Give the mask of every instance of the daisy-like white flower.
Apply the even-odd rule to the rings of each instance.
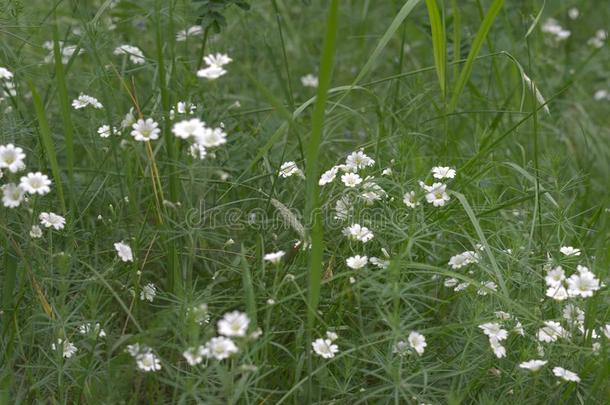
[[[494,338],[490,338],[489,340],[492,350],[497,358],[502,358],[506,356],[506,349],[498,340]]]
[[[563,246],[560,248],[560,252],[564,255],[569,256],[580,256],[581,252],[580,249],[575,248],[571,246]]]
[[[212,66],[210,65],[223,66],[228,64],[233,61],[232,60],[228,55],[220,53],[215,53],[217,54],[210,54],[204,57],[204,60],[207,65]]]
[[[222,67],[233,60],[225,54],[216,53],[218,54],[211,54],[204,57],[207,67],[201,69],[197,72],[197,76],[203,78],[210,80],[214,80],[226,74],[228,72]]]
[[[205,123],[197,118],[192,118],[194,119],[185,120],[178,122],[173,125],[172,131],[176,137],[183,139],[187,139],[191,137],[195,138],[202,135],[206,128]]]
[[[136,121],[136,118],[134,114],[134,108],[132,107],[126,114],[121,122],[121,128],[128,128],[132,126]]]
[[[371,257],[369,260],[370,263],[375,266],[379,268],[384,269],[388,268],[390,264],[390,261],[385,259],[383,259],[376,257]]]
[[[156,287],[153,283],[149,283],[142,287],[142,288],[140,292],[140,300],[145,301],[143,300],[148,300],[149,302],[153,302],[157,292]]]
[[[219,146],[226,143],[227,141],[226,139],[227,135],[222,128],[206,128],[203,132],[195,137],[195,142],[207,148]]]
[[[231,355],[239,352],[238,348],[233,341],[229,338],[221,336],[222,337],[215,337],[208,341],[202,351],[202,355],[208,358],[214,358],[218,360],[222,360],[230,357]]]
[[[35,194],[44,195],[50,192],[51,179],[50,181],[48,177],[40,172],[30,172],[25,176],[21,177],[20,182],[20,186],[23,190],[29,194]]]
[[[158,139],[160,133],[160,129],[158,127],[158,123],[149,117],[147,120],[139,119],[132,125],[132,129],[131,134],[136,141],[141,141],[146,142]]]
[[[574,20],[578,18],[580,14],[579,8],[573,7],[568,10],[568,15],[570,19]]]
[[[567,320],[571,324],[580,324],[584,323],[585,317],[585,313],[577,306],[573,304],[569,303],[564,307],[562,312],[563,318]]]
[[[335,204],[335,214],[334,219],[345,220],[350,216],[353,211],[353,205],[351,201],[348,196],[343,196],[337,200]]]
[[[138,367],[141,371],[148,372],[161,370],[162,367],[159,358],[151,351],[145,351],[147,352],[139,353],[136,357],[136,362]]]
[[[600,286],[600,282],[593,273],[589,271],[586,267],[580,265],[579,271],[571,276],[567,280],[568,288],[567,292],[570,297],[580,296],[584,298],[592,296],[595,291],[599,290]]]
[[[193,158],[197,159],[204,160],[207,155],[207,149],[202,145],[196,143],[189,145],[189,153]]]
[[[26,156],[22,148],[14,146],[13,144],[8,144],[6,145],[0,145],[0,169],[8,169],[10,172],[15,173],[24,169],[25,165],[24,160]]]
[[[567,337],[568,333],[558,322],[554,321],[544,321],[545,326],[539,329],[537,333],[537,338],[539,341],[548,343],[555,342],[560,337]]]
[[[453,269],[458,269],[473,263],[479,263],[479,254],[474,251],[466,251],[456,255],[452,256],[448,262],[449,266]]]
[[[424,352],[427,345],[426,341],[425,336],[415,331],[411,331],[409,335],[407,340],[410,346],[413,350],[415,350],[418,355],[422,355]]]
[[[545,360],[541,360],[533,359],[535,360],[531,360],[520,363],[519,366],[520,368],[529,370],[533,372],[535,372],[539,370],[545,365],[549,362]]]
[[[554,287],[561,286],[566,278],[564,270],[561,266],[556,266],[556,267],[548,271],[545,277],[545,283],[550,287]]]
[[[333,167],[322,174],[319,180],[319,186],[323,186],[332,182],[335,180],[338,170],[339,169],[335,166]]]
[[[301,77],[300,79],[301,83],[304,87],[308,87],[317,88],[319,83],[318,78],[318,77],[312,74],[308,74],[306,75]]]
[[[267,261],[271,262],[273,264],[278,264],[281,260],[285,254],[285,252],[281,250],[279,251],[265,254],[264,256],[264,260]]]
[[[13,77],[13,73],[4,67],[0,67],[0,80],[10,81]]]
[[[499,342],[505,340],[508,336],[508,332],[504,329],[503,329],[499,323],[486,323],[478,326],[482,331],[483,329],[483,333],[488,336],[490,340],[494,339]]]
[[[356,151],[347,156],[346,160],[346,164],[347,168],[351,171],[356,171],[363,168],[372,166],[375,164],[375,160],[366,155],[363,151]]]
[[[205,347],[202,346],[198,347],[193,347],[189,348],[182,353],[185,359],[189,365],[194,366],[200,364],[203,360],[203,356],[204,348]]]
[[[319,338],[312,342],[312,347],[315,353],[320,356],[326,359],[334,358],[335,354],[339,352],[339,349],[337,345],[332,343],[334,342],[330,339]]]
[[[64,228],[66,222],[65,218],[52,212],[41,212],[38,219],[42,222],[40,223],[47,228],[52,228],[56,230],[60,230]]]
[[[133,260],[133,253],[131,247],[127,244],[121,241],[121,242],[114,243],[114,247],[120,259],[124,262],[132,262]]]
[[[448,167],[437,166],[432,168],[433,177],[437,179],[443,179],[447,178],[452,179],[455,177],[456,173],[455,169]]]
[[[296,174],[302,177],[303,175],[302,171],[298,168],[297,164],[293,161],[288,161],[283,163],[280,167],[279,172],[279,177],[286,178],[290,177]]]
[[[106,332],[101,327],[99,323],[95,323],[93,326],[90,322],[86,322],[79,326],[79,333],[82,335],[86,335],[93,334],[94,336],[105,337],[106,337]]]
[[[32,225],[31,229],[29,233],[30,237],[35,238],[33,239],[41,238],[43,234],[41,228],[37,225]]]
[[[70,358],[78,351],[77,347],[68,340],[66,339],[58,338],[57,343],[53,343],[51,346],[53,350],[61,350],[63,358]]]
[[[361,241],[361,242],[365,243],[373,239],[374,235],[372,231],[371,231],[366,227],[364,227],[359,224],[353,224],[343,230],[343,234],[349,238],[353,240]]]
[[[360,184],[363,181],[361,177],[356,173],[346,173],[341,176],[342,183],[343,182],[346,187],[353,188]]]
[[[222,319],[218,321],[218,333],[225,336],[230,337],[234,336],[241,337],[246,336],[247,331],[250,321],[249,317],[246,314],[239,311],[234,311],[232,312],[225,313]]]
[[[13,183],[9,183],[2,186],[2,190],[3,198],[2,196],[3,205],[8,208],[15,208],[19,206],[23,200],[25,192],[21,186]]]
[[[417,200],[416,195],[414,191],[410,191],[405,193],[403,197],[403,201],[407,207],[411,208],[415,208],[420,204]]]
[[[556,42],[562,41],[570,37],[571,33],[569,30],[565,30],[556,20],[552,18],[548,18],[541,27],[542,32],[546,33],[551,34]]]
[[[362,186],[363,191],[359,197],[364,200],[367,205],[372,205],[376,201],[386,198],[387,194],[376,182],[372,181],[373,177],[366,177]]]
[[[327,331],[326,334],[327,339],[334,341],[338,339],[338,334],[332,331]]]
[[[546,296],[547,296],[554,299],[558,301],[562,301],[568,298],[569,296],[568,291],[564,286],[560,284],[561,285],[553,286],[549,287],[546,292]]]
[[[446,191],[446,185],[442,183],[433,183],[432,187],[424,184],[421,186],[425,189],[426,193],[425,197],[427,202],[431,204],[436,207],[443,207],[450,198]]]
[[[78,98],[73,100],[72,105],[74,109],[81,109],[86,107],[90,105],[96,109],[102,109],[103,105],[94,97],[81,93]]]
[[[573,382],[577,382],[577,383],[581,381],[580,377],[575,373],[569,370],[565,369],[561,367],[554,367],[552,371],[554,375],[566,381]]]
[[[112,127],[112,130],[110,125],[103,125],[98,128],[97,132],[101,138],[107,138],[114,133],[114,134],[118,134],[118,130],[116,127]]]
[[[138,47],[126,44],[118,46],[114,49],[113,54],[116,55],[128,55],[131,62],[135,64],[144,64],[146,61],[142,51]]]
[[[196,25],[188,28],[184,30],[180,31],[176,34],[176,41],[179,42],[184,42],[189,37],[202,35],[203,33],[203,29],[201,25]]]
[[[366,256],[355,255],[346,259],[346,263],[348,267],[355,270],[360,269],[366,266],[368,262],[368,257]]]
[[[487,281],[482,283],[482,288],[478,289],[477,292],[478,295],[485,296],[491,291],[497,291],[497,285],[495,282],[491,281]]]

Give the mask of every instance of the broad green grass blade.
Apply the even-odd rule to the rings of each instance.
[[[476,35],[465,63],[461,71],[458,79],[454,86],[449,105],[448,113],[454,112],[460,95],[470,78],[474,61],[477,56],[490,29],[494,21],[504,4],[504,0],[494,0],[490,8],[485,16],[481,25]]]
[[[441,13],[438,7],[436,0],[426,0],[426,4],[428,10],[431,29],[433,52],[437,75],[441,92],[444,99],[445,93],[446,77],[445,73],[446,65],[446,43],[445,30]]]

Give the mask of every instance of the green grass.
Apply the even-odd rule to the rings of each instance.
[[[409,404],[605,404],[610,394],[610,341],[601,330],[610,320],[610,296],[605,284],[589,298],[573,297],[561,302],[546,296],[545,278],[549,264],[562,266],[569,277],[579,264],[587,266],[602,283],[610,284],[610,221],[608,100],[595,100],[595,91],[610,88],[608,43],[598,48],[587,43],[610,17],[603,2],[416,1],[251,1],[248,9],[240,1],[217,1],[212,14],[206,1],[10,1],[0,6],[0,65],[14,73],[15,95],[0,79],[0,145],[14,144],[25,150],[27,168],[15,174],[4,168],[0,184],[17,183],[26,173],[41,171],[53,181],[49,195],[30,195],[18,208],[0,208],[0,403]],[[241,311],[251,320],[245,337],[234,337],[239,352],[223,360],[207,359],[191,367],[182,353],[219,335],[217,322],[229,311]],[[358,171],[366,183],[372,176],[385,195],[368,206],[362,198],[363,186],[345,188],[340,170],[332,183],[319,186],[320,175],[360,148],[376,162]],[[176,122],[195,117],[227,132],[227,143],[211,148],[203,161],[188,154],[192,141],[178,138],[171,131]],[[441,208],[426,202],[419,180],[432,185],[434,165],[456,168],[456,178],[446,181],[450,200]],[[132,107],[135,117],[153,118],[161,129],[159,139],[138,143],[120,123]],[[498,321],[509,331],[505,357],[497,359],[479,325]],[[228,53],[227,73],[213,81],[196,76],[207,54]],[[143,372],[125,348],[136,343],[150,347],[161,363],[161,371]],[[29,236],[41,212],[54,212],[67,218],[63,230],[42,228],[42,239]],[[413,330],[426,336],[425,353],[400,355],[392,349]],[[536,333],[549,320],[561,322],[571,336],[540,345]],[[328,360],[315,354],[311,342],[336,331],[338,352]],[[375,238],[365,243],[346,238],[341,231],[356,222],[371,229]],[[350,269],[345,260],[356,255],[387,259],[389,266]],[[139,65],[112,51],[122,43],[140,47],[146,61]],[[562,317],[568,302],[583,310],[585,334]],[[560,42],[541,29],[551,16],[572,34]],[[451,256],[478,249],[478,262],[456,269],[448,264]],[[81,92],[98,98],[105,108],[74,109],[71,103]],[[205,10],[207,29],[180,42],[175,33],[194,25]],[[582,380],[571,384],[552,375],[556,365],[576,372]],[[50,347],[60,337],[78,348],[69,359]],[[113,244],[123,241],[133,249],[134,262],[121,262]],[[349,219],[335,219],[338,199],[353,198]],[[519,368],[520,362],[542,358],[549,362],[536,374]],[[523,325],[524,337],[512,332],[516,320],[499,321],[495,311],[507,311]],[[294,160],[301,172],[285,179],[278,175],[282,163]],[[101,324],[106,337],[78,333],[85,322]],[[194,115],[172,114],[180,100],[197,106]],[[410,209],[402,200],[405,192],[416,191],[420,205]],[[308,73],[318,77],[318,88],[304,87],[300,79]],[[105,139],[96,130],[107,123],[119,130]],[[581,248],[580,257],[561,255],[562,245]],[[152,282],[158,291],[152,302],[140,298]],[[61,62],[64,41],[79,50]],[[445,285],[448,279],[470,284],[461,292]],[[265,260],[266,253],[285,252],[278,264]],[[574,5],[581,12],[575,20],[567,15]],[[484,288],[489,280],[497,285],[495,291]]]

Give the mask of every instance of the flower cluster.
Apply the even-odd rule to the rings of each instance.
[[[328,359],[335,357],[335,354],[339,352],[338,345],[334,344],[334,341],[338,339],[338,335],[334,332],[328,331],[326,334],[326,338],[319,338],[313,341],[311,345],[314,353],[323,358]]]
[[[223,67],[233,60],[226,54],[216,53],[218,54],[211,54],[204,57],[204,61],[206,62],[207,66],[197,72],[197,76],[203,78],[210,80],[214,80],[226,74],[228,72]]]
[[[399,356],[403,356],[413,350],[416,354],[421,356],[424,352],[427,345],[426,339],[424,335],[416,331],[411,331],[408,336],[407,341],[401,340],[394,344],[392,352],[399,355]]]

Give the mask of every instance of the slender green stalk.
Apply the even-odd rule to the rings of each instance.
[[[441,13],[438,7],[436,0],[426,0],[426,4],[428,10],[431,29],[433,52],[436,70],[440,88],[444,100],[446,91],[446,77],[445,73],[446,69],[446,43],[445,30]]]

